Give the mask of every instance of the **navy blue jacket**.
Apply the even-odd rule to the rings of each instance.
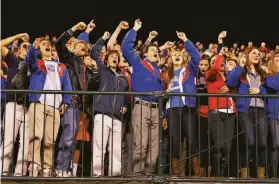
[[[105,40],[102,39],[104,38],[100,38],[95,44],[91,52],[91,58],[95,60],[98,66],[98,69],[100,77],[100,83],[98,91],[115,92],[125,92],[129,90],[128,82],[125,77],[119,73],[117,73],[117,75],[111,70],[103,64],[103,62],[100,57],[100,52],[105,44]],[[127,105],[129,97],[128,96],[120,95],[96,95],[95,97],[94,95],[93,105],[93,109],[97,112],[116,117],[116,118],[121,119],[120,116],[121,117],[120,111],[121,107]]]

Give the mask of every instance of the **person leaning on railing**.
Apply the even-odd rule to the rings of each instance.
[[[246,147],[240,156],[241,162],[241,177],[250,177],[249,166],[250,160],[252,156],[253,150],[257,150],[258,161],[257,170],[257,178],[265,178],[265,165],[266,161],[265,152],[267,144],[267,119],[265,110],[266,106],[265,101],[261,98],[237,98],[238,105],[238,112],[240,123],[242,127],[245,132],[245,138],[244,143]],[[247,51],[247,55],[240,60],[240,65],[235,68],[228,76],[226,83],[229,88],[237,88],[237,94],[259,94],[264,95],[267,93],[266,89],[264,85],[266,74],[263,70],[260,65],[260,52],[256,47],[252,47]]]
[[[29,175],[35,177],[39,176],[39,172],[42,171],[42,176],[47,177],[52,176],[53,168],[53,160],[54,158],[53,151],[60,124],[60,118],[71,104],[72,94],[67,94],[63,95],[59,94],[45,94],[31,93],[29,97],[30,106],[28,110],[29,122],[29,134],[30,138],[28,159],[30,163],[29,168]],[[31,45],[27,54],[25,62],[28,64],[31,74],[29,90],[46,90],[71,91],[72,87],[70,81],[68,70],[65,65],[55,60],[52,60],[51,49],[51,45],[50,41],[43,38],[39,39],[36,39],[33,45]],[[42,143],[43,151],[41,156],[41,143]],[[44,136],[44,141],[42,142],[42,140]]]
[[[271,165],[273,173],[273,177],[277,175],[275,174],[278,170],[277,166],[279,159],[278,148],[279,150],[279,99],[277,98],[268,98],[267,101],[268,122],[268,126],[271,133],[272,139],[272,143]],[[266,82],[267,90],[268,94],[275,94],[279,95],[279,52],[278,52],[274,54],[269,63],[268,70],[268,74],[266,78]]]

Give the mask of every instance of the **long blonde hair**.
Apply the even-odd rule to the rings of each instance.
[[[268,66],[268,70],[270,74],[271,72],[273,74],[279,72],[276,66],[274,58],[277,57],[279,57],[279,53],[275,53],[269,62]]]

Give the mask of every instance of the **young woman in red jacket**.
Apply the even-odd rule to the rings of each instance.
[[[208,118],[210,130],[210,134],[213,138],[215,147],[215,150],[213,162],[211,165],[211,175],[221,177],[219,176],[224,176],[226,167],[229,160],[228,155],[231,149],[232,137],[234,133],[235,119],[235,104],[232,98],[224,97],[209,97],[209,109]],[[230,92],[225,82],[226,82],[225,66],[224,57],[220,55],[218,55],[213,63],[212,62],[211,68],[206,74],[207,83],[207,87],[208,93],[228,93]]]

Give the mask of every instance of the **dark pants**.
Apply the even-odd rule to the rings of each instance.
[[[210,129],[210,135],[212,136],[214,143],[216,152],[221,152],[224,154],[228,153],[231,149],[232,139],[234,133],[235,119],[235,114],[232,114],[224,113],[213,110],[214,111],[210,111],[208,116]]]
[[[61,120],[61,124],[63,128],[63,129],[59,144],[59,149],[57,159],[57,164],[56,169],[59,170],[67,171],[69,168],[71,160],[73,155],[75,139],[76,139],[76,134],[79,121],[80,117],[80,112],[78,108],[74,107],[70,107],[65,113],[63,119]]]
[[[244,168],[248,167],[249,159],[250,159],[254,148],[256,153],[257,151],[258,162],[258,166],[260,167],[264,167],[265,165],[265,153],[267,142],[267,122],[266,113],[264,108],[252,107],[250,107],[249,112],[245,113],[241,112],[239,114],[240,123],[242,127],[242,129],[245,133],[245,145],[246,147],[244,153],[241,154],[241,167]]]
[[[235,120],[235,114],[233,113],[225,113],[214,110],[212,110],[211,112],[210,110],[208,117],[210,129],[210,135],[212,136],[214,144],[214,152],[213,160],[211,166],[212,170],[210,175],[218,177],[223,176],[224,176],[225,172],[225,170],[229,161],[229,157],[228,156],[231,149],[232,140],[234,132]]]
[[[194,110],[190,108],[186,107],[182,107],[184,108],[172,108],[168,109],[167,115],[168,127],[170,130],[171,155],[171,157],[178,158],[180,158],[180,149],[183,150],[180,147],[184,139],[184,134],[186,137],[187,146],[187,150],[190,154],[194,154],[197,153],[196,135],[195,130],[196,132],[196,123],[194,113],[193,115]]]
[[[196,133],[198,141],[198,145],[197,145],[199,149],[200,166],[203,167],[205,167],[208,161],[208,157],[210,149],[208,146],[209,144],[210,139],[209,134],[209,127],[208,118],[203,117],[199,116],[197,116],[197,128]]]
[[[268,122],[269,131],[270,131],[272,139],[272,147],[271,160],[271,164],[273,168],[277,170],[278,169],[277,166],[279,158],[278,159],[279,153],[278,155],[279,147],[279,120],[271,119],[269,119]]]

